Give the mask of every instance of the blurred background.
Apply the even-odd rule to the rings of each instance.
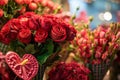
[[[85,12],[87,16],[93,16],[94,18],[90,26],[93,30],[95,27],[96,29],[97,25],[111,22],[120,22],[120,0],[54,0],[57,1],[62,4],[63,7],[65,11],[71,11],[69,12],[73,15],[76,14],[74,15],[79,16],[81,12]],[[77,12],[76,9],[79,8],[79,9]]]

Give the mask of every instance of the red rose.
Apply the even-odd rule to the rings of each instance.
[[[3,10],[1,8],[0,10],[0,16],[1,18],[4,14]]]
[[[50,31],[52,26],[52,20],[46,17],[42,17],[39,19],[40,25],[41,23],[41,28],[45,29],[46,31]]]
[[[76,31],[74,27],[69,27],[67,30],[67,40],[72,41],[76,35]]]
[[[28,44],[31,40],[32,33],[31,32],[29,29],[21,29],[21,30],[18,35],[18,39],[22,42]]]
[[[36,14],[33,12],[27,12],[22,15],[17,18],[24,18],[22,17],[29,18],[30,18],[34,15]]]
[[[36,15],[32,16],[30,19],[29,17],[28,24],[30,29],[33,30],[37,30],[40,26],[38,22],[38,20],[40,16]]]
[[[41,42],[39,43],[45,42],[45,41],[48,36],[48,32],[41,28],[37,30],[35,34],[35,38],[34,38],[36,42]]]
[[[2,27],[1,32],[2,36],[3,34],[3,38],[2,42],[6,44],[10,44],[8,43],[12,40],[15,40],[17,37],[18,31],[17,30],[17,26],[11,22],[14,22],[12,21],[16,19],[13,19],[9,21]]]
[[[0,5],[2,5],[2,6],[7,4],[8,2],[8,0],[0,0]]]
[[[67,36],[66,34],[67,38],[66,39],[70,41],[73,40],[76,35],[76,31],[77,32],[74,27],[68,24],[69,23],[62,22],[62,24],[61,22],[62,26],[66,28],[66,30]]]
[[[18,28],[22,29],[24,29],[28,28],[28,24],[29,18],[25,17],[21,17],[20,19],[19,17],[19,22],[17,23],[21,26]]]
[[[20,22],[19,19],[12,19],[10,23],[11,24],[10,28],[12,29],[12,31],[16,32],[14,31],[18,32],[21,28]]]
[[[52,39],[56,42],[61,42],[65,40],[67,36],[66,30],[67,29],[60,25],[54,25],[51,30],[51,35]]]

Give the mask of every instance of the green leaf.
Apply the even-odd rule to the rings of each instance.
[[[17,45],[18,45],[17,42],[18,44],[17,39],[16,41],[12,41],[10,44],[10,46],[11,50],[16,51]]]
[[[10,48],[14,51],[16,51],[17,47],[25,48],[25,45],[22,43],[16,40],[12,41],[10,44]]]
[[[25,51],[28,53],[34,54],[36,52],[34,48],[34,45],[33,44],[29,44],[25,47]]]
[[[38,56],[37,57],[38,60],[40,64],[44,64],[50,55],[51,57],[52,53],[53,55],[54,45],[52,40],[48,40],[44,45],[44,49],[41,49],[41,52],[45,52],[44,53]]]

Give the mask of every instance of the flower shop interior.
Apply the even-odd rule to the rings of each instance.
[[[0,0],[0,80],[120,80],[120,0]]]

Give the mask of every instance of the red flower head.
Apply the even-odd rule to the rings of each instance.
[[[31,30],[37,30],[40,26],[39,21],[38,21],[40,17],[41,19],[41,16],[37,15],[32,15],[34,16],[30,16],[32,17],[28,19],[28,28]]]
[[[23,43],[24,43],[28,44],[31,40],[32,34],[30,30],[28,29],[21,29],[18,35],[18,39]]]
[[[43,29],[42,30],[41,28],[37,30],[35,34],[35,38],[34,38],[36,42],[43,43],[41,42],[45,42],[45,41],[48,36],[48,32]]]
[[[57,65],[57,66],[52,69],[49,73],[49,79],[47,80],[88,80],[88,76],[87,76],[90,72],[88,68],[87,68],[82,65],[81,66],[78,64],[74,62],[66,64],[67,63],[62,62],[58,64]]]
[[[17,19],[12,19],[6,23],[1,30],[2,38],[2,42],[6,44],[9,44],[11,42],[9,41],[16,40],[19,28],[18,30],[18,28],[17,23],[16,25],[14,21],[17,21]]]
[[[47,17],[41,17],[39,20],[39,22],[41,26],[41,28],[42,28],[49,32],[51,30],[52,24],[53,22],[51,21],[53,20]]]
[[[51,38],[56,42],[63,42],[66,38],[67,37],[66,28],[61,25],[53,25],[51,31]]]

